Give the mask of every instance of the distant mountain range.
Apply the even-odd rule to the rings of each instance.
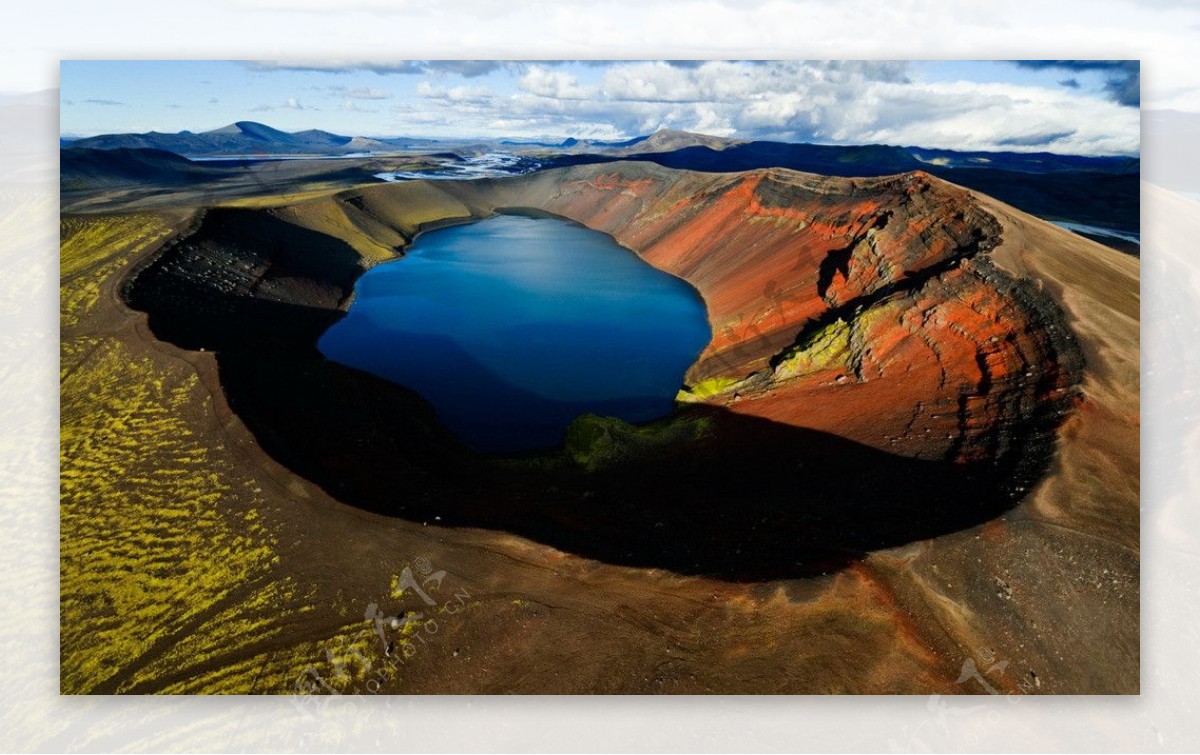
[[[559,142],[509,140],[487,143],[400,137],[347,136],[316,129],[288,133],[254,121],[241,121],[206,132],[114,134],[75,139],[63,145],[72,148],[110,149],[133,148],[164,150],[188,157],[233,156],[343,155],[364,152],[394,152],[409,149],[444,149],[450,144],[475,152],[498,146],[513,152],[535,151],[570,156],[564,163],[589,162],[584,156],[597,155],[607,159],[637,155],[668,166],[725,172],[770,167],[782,167],[837,176],[875,175],[919,169],[929,170],[965,168],[1006,170],[1027,173],[1050,173],[1074,171],[1137,175],[1141,165],[1137,157],[1084,157],[1046,153],[974,152],[882,145],[824,145],[762,141],[747,141],[665,129],[652,134],[619,141],[567,139]]]
[[[558,142],[503,140],[498,142],[424,139],[420,138],[347,136],[316,129],[288,133],[254,121],[240,121],[211,131],[167,133],[158,132],[111,134],[80,138],[62,137],[59,145],[65,148],[107,149],[148,149],[163,150],[187,157],[233,156],[238,157],[311,155],[330,156],[369,152],[382,153],[410,150],[443,149],[452,144],[458,151],[475,153],[499,148],[515,152],[551,152],[555,154],[587,154],[626,155],[667,151],[687,147],[699,146],[722,149],[739,141],[680,131],[662,130],[650,135],[615,141],[568,139]]]
[[[170,159],[168,153],[193,158],[220,156],[252,158],[306,155],[325,156],[417,152],[457,159],[495,150],[530,155],[547,168],[623,160],[646,160],[671,168],[711,172],[735,172],[775,167],[831,176],[868,177],[922,170],[997,198],[1040,217],[1133,232],[1138,231],[1141,160],[1136,157],[1086,157],[1045,153],[960,151],[884,145],[830,145],[740,140],[669,130],[621,141],[567,139],[556,143],[510,140],[485,142],[386,137],[344,136],[316,129],[289,133],[253,121],[240,121],[212,131],[102,135],[71,141],[63,152],[63,181],[128,180],[148,173],[164,183],[197,179],[196,174]],[[99,150],[123,150],[119,160],[79,153]],[[158,150],[161,154],[138,154],[133,150]]]
[[[1088,157],[1048,153],[972,152],[884,145],[820,145],[804,143],[723,140],[717,137],[704,137],[705,144],[687,144],[677,137],[656,141],[651,137],[631,148],[596,152],[605,159],[635,155],[669,167],[724,172],[780,167],[828,175],[847,177],[880,175],[916,170],[936,172],[940,169],[1004,170],[1025,173],[1047,174],[1068,171],[1078,171],[1122,175],[1138,175],[1141,161],[1135,157]],[[561,162],[574,164],[590,162],[582,156],[573,156]]]
[[[426,147],[437,143],[430,139],[350,137],[315,129],[289,133],[253,121],[240,121],[218,129],[202,132],[183,131],[176,133],[111,134],[77,139],[65,146],[72,148],[108,149],[151,149],[164,150],[188,157],[199,157],[223,155],[236,156],[337,155],[365,152],[392,152],[407,148]]]

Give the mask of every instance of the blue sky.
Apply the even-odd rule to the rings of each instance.
[[[625,138],[669,127],[725,136],[833,143],[887,143],[958,149],[1010,149],[1082,154],[1135,154],[1140,150],[1138,104],[1140,77],[1137,63],[1097,61],[761,62],[564,61],[485,62],[463,61],[287,61],[63,61],[61,68],[61,132],[73,135],[121,132],[207,130],[240,120],[256,120],[287,131],[318,128],[349,135],[379,136],[563,138]]]

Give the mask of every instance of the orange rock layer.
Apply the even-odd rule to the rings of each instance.
[[[690,282],[705,299],[714,338],[684,378],[695,399],[725,406],[730,411],[830,433],[907,457],[975,461],[1008,457],[1015,441],[1056,425],[1078,380],[1081,356],[1056,304],[1033,285],[996,269],[987,255],[1000,241],[1000,225],[968,191],[920,172],[872,179],[830,178],[775,169],[729,175],[676,171],[648,163],[628,162],[540,172],[516,179],[388,184],[270,210],[213,210],[163,273],[176,284],[153,287],[177,305],[190,295],[209,324],[223,312],[210,295],[214,287],[262,301],[255,321],[267,322],[281,301],[299,304],[318,330],[332,310],[344,306],[364,259],[382,260],[424,228],[479,218],[507,208],[534,208],[563,216],[609,234],[651,264]],[[181,344],[203,342],[183,331],[170,337]],[[244,333],[247,325],[230,322],[222,334]]]
[[[692,282],[707,303],[714,339],[686,376],[690,385],[717,377],[727,389],[705,399],[741,413],[825,431],[907,456],[970,461],[1005,456],[1014,437],[1056,424],[1077,382],[1082,358],[1057,306],[1031,284],[996,270],[986,253],[1000,242],[1000,226],[966,190],[919,172],[874,179],[825,178],[781,169],[717,175],[671,171],[638,162],[539,173],[524,180],[447,186],[446,190],[476,212],[512,205],[538,207],[608,233],[655,266]],[[832,330],[840,341],[806,349],[805,341]]]

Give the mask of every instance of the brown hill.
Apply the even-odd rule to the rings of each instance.
[[[683,148],[700,146],[716,150],[721,150],[732,145],[743,143],[743,140],[734,139],[671,129],[662,129],[635,144],[616,150],[617,154],[626,155],[633,155],[647,153],[667,152]]]

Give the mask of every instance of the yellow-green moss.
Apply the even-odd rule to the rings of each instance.
[[[60,688],[63,693],[132,692],[247,694],[295,691],[294,684],[312,666],[326,679],[350,669],[362,676],[353,658],[367,654],[372,636],[360,622],[318,629],[308,640],[295,639],[295,620],[317,610],[315,600],[291,577],[280,574],[275,535],[268,528],[261,483],[242,469],[213,426],[212,396],[188,363],[136,351],[117,334],[122,322],[103,306],[100,295],[124,269],[169,235],[181,219],[151,214],[67,216],[61,220],[60,521]]]
[[[268,608],[279,587],[255,588],[275,561],[270,539],[254,512],[257,496],[250,480],[236,478],[195,435],[188,415],[205,413],[208,399],[191,371],[162,372],[150,359],[133,357],[120,342],[108,339],[94,346],[66,377],[61,385],[61,595],[62,689],[68,692],[88,692],[117,674],[123,681],[114,692],[196,660],[201,655],[237,645],[236,636],[255,629],[257,609]],[[173,659],[169,649],[184,641],[190,650]]]
[[[783,379],[798,376],[833,368],[848,369],[851,352],[851,344],[852,326],[844,320],[839,318],[815,331],[798,344],[785,353],[775,370],[776,378]]]
[[[678,391],[676,398],[677,402],[692,403],[701,402],[705,400],[728,392],[741,382],[738,378],[720,376],[706,379]]]
[[[148,214],[67,217],[60,221],[60,312],[62,324],[67,327],[75,325],[92,310],[99,299],[102,283],[130,261],[137,254],[165,238],[172,232],[163,218]]]

